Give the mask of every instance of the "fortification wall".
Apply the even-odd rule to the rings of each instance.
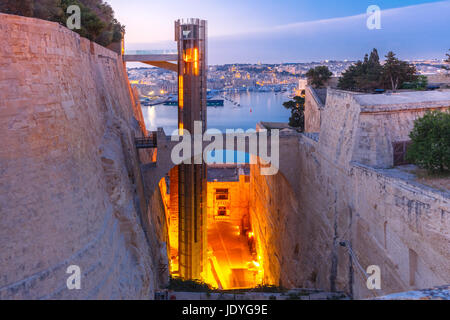
[[[250,207],[253,227],[258,241],[258,252],[264,265],[266,282],[291,287],[302,287],[344,291],[358,298],[368,298],[391,293],[431,287],[450,283],[450,194],[426,187],[404,177],[404,173],[394,169],[379,170],[352,162],[348,169],[340,167],[321,154],[316,142],[304,136],[299,138],[298,158],[294,162],[301,188],[293,189],[282,174],[271,176],[260,176],[256,165],[251,169]],[[369,291],[366,286],[366,279],[347,249],[338,244],[345,241],[351,246],[360,264],[364,269],[371,265],[377,265],[381,268],[382,290]]]
[[[375,139],[401,139],[411,130],[414,119],[425,111],[415,111],[417,107],[403,112],[366,115],[351,93],[336,91],[327,97],[327,106],[323,112],[321,131],[318,142],[298,133],[296,146],[290,144],[290,161],[284,159],[285,167],[292,167],[288,177],[281,172],[273,176],[261,176],[257,165],[251,166],[250,206],[252,222],[258,242],[257,246],[265,271],[264,277],[267,283],[293,287],[304,287],[344,291],[356,298],[369,298],[396,292],[427,288],[450,283],[450,193],[419,184],[413,176],[395,168],[378,169],[353,161],[366,151],[368,159],[377,159],[370,154],[383,153],[383,148],[393,147],[388,143],[381,144]],[[381,290],[372,291],[367,289],[364,272],[369,265],[378,265],[381,270]],[[368,147],[373,143],[377,147],[367,149],[361,142],[366,135]],[[353,250],[355,257],[350,256],[349,246]],[[366,133],[378,130],[371,136]],[[297,181],[295,188],[290,181]],[[284,145],[281,137],[280,146]]]
[[[382,294],[428,288],[450,283],[450,193],[438,191],[419,184],[398,170],[394,169],[384,170],[375,169],[354,163],[350,174],[353,192],[348,201],[354,212],[352,222],[352,244],[362,266],[377,265],[381,267],[382,283]],[[365,285],[365,281],[359,275],[355,280],[354,288],[356,296],[371,296]]]
[[[308,85],[305,90],[305,132],[320,132],[321,113],[324,107],[315,95],[312,88]]]
[[[441,73],[439,74],[433,74],[427,75],[428,81],[431,84],[436,83],[441,84],[445,84],[449,85],[450,83],[450,73]]]
[[[121,58],[115,53],[83,38],[56,23],[10,15],[0,14],[0,134],[2,141],[0,152],[0,241],[2,245],[0,252],[0,299],[37,298],[92,299],[151,298],[158,283],[158,268],[160,248],[163,238],[149,213],[150,200],[145,201],[137,154],[134,144],[134,136],[142,136],[145,127],[140,109],[132,94]],[[82,271],[81,290],[68,290],[66,285],[68,265],[79,265]]]

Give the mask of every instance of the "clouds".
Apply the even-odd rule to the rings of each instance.
[[[366,14],[337,18],[288,24],[249,32],[244,30],[237,34],[209,38],[209,64],[238,63],[255,63],[260,61],[265,63],[298,62],[318,61],[328,59],[342,60],[346,59],[353,60],[360,59],[373,48],[378,48],[381,55],[386,54],[388,50],[393,50],[403,59],[432,58],[443,58],[450,46],[450,0],[385,10],[381,14],[381,30],[369,30],[366,25],[367,19]],[[149,44],[129,44],[127,49],[158,49],[175,48],[175,42],[171,41]]]
[[[393,49],[402,59],[413,58],[440,58],[450,47],[450,1],[444,1],[382,11],[382,30],[369,30],[366,26],[367,15],[363,14],[355,16],[290,24],[237,35],[210,38],[209,47],[210,63],[216,64],[240,62],[245,63],[254,63],[260,61],[270,63],[288,62],[315,61],[327,59],[360,59],[366,53],[376,46],[382,54]]]

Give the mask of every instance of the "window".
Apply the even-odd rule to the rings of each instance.
[[[411,141],[402,141],[398,142],[394,142],[393,145],[393,162],[394,166],[408,164],[408,162],[406,159],[406,154],[408,146],[411,144]]]
[[[226,216],[227,214],[227,212],[226,207],[219,207],[218,212],[218,216]]]
[[[216,189],[216,200],[228,200],[228,189]]]

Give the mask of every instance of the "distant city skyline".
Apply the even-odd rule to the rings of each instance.
[[[339,60],[359,60],[373,48],[378,48],[381,58],[392,49],[401,59],[442,59],[450,46],[448,31],[450,27],[450,1],[423,1],[417,0],[391,1],[342,1],[338,3],[330,0],[319,1],[285,0],[276,2],[268,1],[239,1],[233,0],[225,2],[195,0],[187,2],[178,0],[174,1],[108,0],[115,11],[117,19],[126,26],[126,49],[164,49],[175,48],[173,37],[173,22],[178,18],[196,17],[209,20],[209,64],[244,63],[277,63],[317,61],[330,59]],[[380,30],[370,30],[366,27],[367,7],[374,4],[382,9]]]

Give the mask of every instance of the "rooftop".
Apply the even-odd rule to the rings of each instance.
[[[249,165],[223,164],[219,165],[217,164],[215,165],[208,165],[208,182],[239,182],[239,175],[245,175],[250,176],[250,169]]]
[[[260,123],[264,128],[268,130],[277,129],[281,130],[284,129],[289,129],[291,128],[288,123],[280,122],[260,122]]]
[[[413,91],[392,93],[378,94],[355,94],[355,100],[362,106],[370,106],[393,105],[397,105],[425,103],[432,105],[436,103],[445,103],[450,105],[450,90],[440,90],[436,91]]]
[[[327,92],[327,88],[311,88],[315,93],[317,97],[318,98],[320,103],[324,106],[326,105]]]

